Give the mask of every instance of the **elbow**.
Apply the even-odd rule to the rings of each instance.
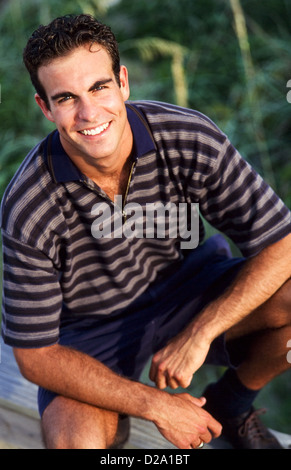
[[[14,356],[19,369],[23,377],[29,381],[39,384],[39,371],[44,371],[44,358],[45,354],[44,349],[47,348],[33,349],[29,349],[13,348]]]
[[[32,352],[32,350],[28,350],[19,348],[13,348],[13,351],[15,359],[22,376],[28,380],[31,380],[29,371],[31,370],[31,361],[30,357]]]

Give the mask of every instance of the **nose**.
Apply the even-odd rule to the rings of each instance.
[[[84,121],[91,122],[95,122],[98,112],[98,107],[96,101],[92,97],[88,96],[89,97],[82,97],[79,102],[78,109],[78,116],[79,120]]]

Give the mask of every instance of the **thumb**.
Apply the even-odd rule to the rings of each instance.
[[[183,394],[185,397],[186,398],[190,401],[195,405],[201,407],[203,407],[204,406],[206,402],[206,398],[204,397],[200,397],[198,398],[188,394]]]
[[[204,397],[198,397],[200,398],[192,397],[195,398],[196,402],[196,405],[202,407],[206,404],[206,398]]]

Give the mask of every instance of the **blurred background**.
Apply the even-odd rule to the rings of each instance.
[[[169,102],[196,109],[210,117],[227,135],[240,152],[268,182],[290,208],[291,204],[291,161],[290,157],[291,123],[291,91],[291,0],[266,0],[262,2],[251,0],[64,0],[0,0],[0,200],[9,181],[28,151],[54,128],[42,115],[34,100],[34,91],[22,62],[22,51],[29,36],[41,24],[46,24],[56,17],[70,13],[89,13],[111,26],[120,44],[121,60],[128,68],[131,88],[131,99],[150,99]],[[291,433],[291,374],[288,372],[266,387],[257,400],[257,406],[265,406],[269,412],[264,419],[267,425],[284,432]],[[222,371],[207,366],[196,374],[190,389],[194,395],[199,395],[207,382],[215,379]]]

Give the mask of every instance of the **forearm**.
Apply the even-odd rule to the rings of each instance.
[[[83,353],[60,345],[56,345],[48,347],[30,350],[14,349],[15,356],[22,374],[30,381],[64,396],[102,408],[147,419],[152,419],[151,413],[153,401],[158,399],[159,391],[140,383],[131,381],[116,374],[98,361]]]
[[[237,277],[226,291],[217,299],[211,303],[179,334],[175,337],[161,350],[154,355],[149,375],[159,388],[164,388],[168,385],[173,388],[189,386],[193,375],[203,364],[207,356],[211,344],[216,337],[225,332],[245,318],[257,308],[273,296],[278,289],[290,278],[291,272],[290,254],[291,250],[291,234],[279,242],[263,250],[258,256],[247,261]]]
[[[282,240],[271,246],[265,249],[257,256],[248,260],[245,265],[228,289],[217,299],[206,307],[196,319],[189,326],[193,334],[203,337],[210,343],[218,336],[236,324],[273,296],[278,289],[291,277],[291,261],[290,257],[291,249],[291,234]]]
[[[174,395],[119,376],[102,364],[89,356],[63,346],[56,345],[38,350],[28,350],[14,349],[15,355],[21,371],[27,379],[66,397],[98,407],[119,413],[146,419],[153,422],[165,438],[179,448],[197,447],[201,441],[209,442],[212,437],[217,437],[221,432],[221,425],[203,409],[204,401],[187,395]]]

